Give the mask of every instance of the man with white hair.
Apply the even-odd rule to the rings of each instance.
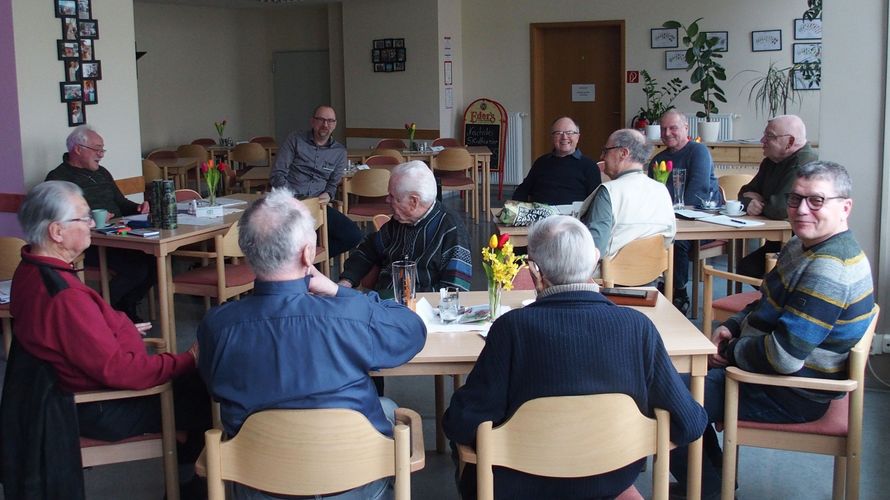
[[[499,317],[491,327],[484,347],[464,386],[456,390],[443,420],[444,433],[455,443],[473,445],[478,424],[490,420],[497,426],[504,422],[525,402],[539,397],[611,393],[624,393],[633,398],[642,412],[652,417],[655,407],[669,411],[671,418],[671,441],[678,445],[691,442],[702,434],[707,418],[703,408],[692,398],[672,364],[654,324],[643,314],[630,308],[616,306],[600,294],[592,276],[599,253],[586,226],[571,216],[553,216],[532,224],[528,237],[528,260],[538,299],[529,306],[511,311]],[[505,468],[495,468],[494,488],[500,498],[523,499],[552,498],[614,498],[631,486],[641,471],[645,459],[611,472],[594,476],[568,479],[540,477]],[[475,491],[475,467],[467,464],[461,477],[460,488],[464,498],[470,498]]]
[[[63,155],[63,162],[46,175],[45,181],[55,180],[72,182],[81,188],[91,210],[106,209],[110,218],[149,212],[149,204],[146,200],[140,204],[129,200],[122,194],[110,172],[98,163],[104,158],[106,151],[103,137],[90,126],[82,125],[74,129],[66,139],[67,153]],[[106,253],[107,266],[114,272],[109,284],[111,305],[116,309],[124,312],[136,323],[142,322],[136,312],[138,305],[156,281],[156,262],[154,257],[137,250],[108,249]],[[99,267],[98,252],[95,247],[89,247],[85,253],[85,263],[90,266]]]
[[[235,435],[251,413],[267,409],[346,408],[360,412],[382,433],[391,436],[396,403],[377,396],[369,371],[398,366],[410,360],[425,345],[426,329],[421,319],[407,308],[393,301],[382,301],[376,293],[363,294],[335,284],[314,268],[316,234],[313,220],[306,207],[288,189],[274,189],[269,195],[253,203],[243,214],[240,224],[239,244],[257,277],[254,292],[242,300],[229,302],[211,310],[199,326],[197,336],[201,351],[199,370],[215,400],[220,402],[222,425],[229,436]],[[384,479],[349,491],[348,499],[376,499],[385,495],[391,481]],[[275,498],[240,485],[234,485],[240,491],[236,498]]]
[[[788,218],[785,196],[790,190],[795,179],[797,170],[804,164],[818,160],[818,154],[807,141],[805,123],[796,115],[780,115],[769,120],[761,138],[761,143],[764,156],[757,173],[751,181],[739,190],[738,197],[744,204],[749,215],[759,215],[776,220],[784,220]],[[738,273],[758,278],[763,277],[765,270],[765,257],[767,253],[778,252],[781,247],[781,242],[768,242],[763,246],[745,257],[738,264]],[[727,193],[730,197],[736,193]]]
[[[460,218],[446,209],[441,203],[436,201],[436,185],[434,175],[428,166],[420,161],[411,161],[393,168],[389,183],[387,200],[393,211],[393,217],[378,232],[368,235],[347,260],[339,282],[341,286],[354,287],[377,265],[380,271],[374,289],[384,295],[392,297],[391,263],[401,260],[409,260],[417,263],[417,291],[429,292],[444,287],[455,287],[468,291],[472,274],[472,259],[469,247],[469,236]]]

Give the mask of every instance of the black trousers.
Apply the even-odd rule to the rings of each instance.
[[[113,271],[114,275],[109,281],[110,303],[116,309],[124,312],[133,319],[136,307],[157,280],[157,270],[155,257],[136,250],[109,248],[106,251],[106,261],[109,270]],[[94,267],[99,267],[98,251],[96,247],[89,247],[85,253],[85,264]]]
[[[341,212],[329,206],[327,206],[326,211],[328,226],[328,248],[330,257],[335,257],[356,247],[364,236],[358,225]]]

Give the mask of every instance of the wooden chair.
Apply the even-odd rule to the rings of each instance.
[[[57,388],[57,378],[51,365],[30,355],[15,341],[12,345],[5,384],[31,384],[36,380],[53,387],[39,403],[17,400],[3,401],[16,409],[10,411],[4,407],[2,411],[5,426],[13,425],[13,430],[6,428],[6,432],[17,432],[25,430],[17,428],[26,420],[44,419],[47,412],[70,411],[74,417],[73,432],[77,431],[75,404],[152,396],[160,396],[162,433],[136,436],[118,441],[103,441],[68,435],[56,436],[59,449],[76,453],[79,438],[81,467],[90,467],[162,457],[165,477],[166,498],[179,500],[179,487],[172,386],[170,382],[142,390],[109,390],[82,392],[73,395]],[[159,352],[165,352],[166,346],[162,339],[145,339],[146,344],[153,347]],[[82,477],[77,480],[82,486]]]
[[[380,267],[375,264],[371,268],[361,280],[357,287],[359,290],[374,290],[380,273]],[[376,231],[379,231],[383,225],[387,223],[391,218],[391,215],[378,214],[373,217],[372,221]]]
[[[704,287],[703,291],[704,299],[703,308],[702,331],[708,339],[711,335],[713,321],[723,322],[742,310],[749,304],[761,298],[761,293],[756,290],[732,294],[717,299],[713,299],[713,277],[725,278],[728,283],[734,282],[757,286],[761,285],[762,279],[742,275],[718,270],[706,265],[703,272],[704,280]],[[766,272],[772,271],[777,262],[776,254],[767,254],[765,264]]]
[[[258,143],[262,145],[268,144],[275,145],[276,141],[274,137],[268,136],[254,136],[249,139],[249,142],[254,143]]]
[[[330,277],[330,258],[327,246],[328,242],[327,204],[320,202],[318,197],[302,200],[309,210],[315,222],[315,228],[317,236],[316,249],[316,254],[314,264],[320,264],[322,273]]]
[[[176,152],[172,150],[164,149],[155,149],[148,154],[145,158],[149,160],[166,159],[173,159],[177,158]]]
[[[372,155],[366,159],[364,163],[373,168],[385,169],[391,171],[398,165],[405,162],[404,160],[400,161],[396,158],[389,155]]]
[[[215,297],[220,304],[231,298],[247,292],[253,289],[255,276],[249,265],[241,260],[244,256],[238,244],[238,223],[232,225],[226,234],[221,237],[216,237],[215,251],[187,250],[181,250],[175,251],[170,255],[213,260],[213,264],[196,268],[174,276],[172,280],[172,293],[202,296],[205,298],[205,307],[209,310],[211,297]],[[231,258],[231,263],[225,260]]]
[[[366,170],[359,170],[352,178],[344,177],[342,181],[342,212],[352,220],[358,222],[365,222],[373,220],[374,216],[378,214],[392,215],[391,206],[384,200],[388,193],[388,185],[390,178],[390,170],[373,168]]]
[[[354,488],[384,477],[395,476],[394,492],[397,500],[410,499],[410,473],[424,468],[425,456],[420,415],[410,409],[397,408],[393,439],[381,435],[362,413],[346,409],[266,410],[249,415],[236,436],[223,442],[219,428],[206,431],[206,470],[210,500],[224,500],[224,481],[234,481],[259,490],[281,495],[324,495]]]
[[[395,149],[400,151],[407,150],[407,145],[403,140],[399,139],[380,139],[374,148],[375,149]]]
[[[863,406],[865,390],[864,372],[879,314],[879,307],[875,304],[873,317],[864,335],[850,352],[848,360],[848,378],[844,380],[833,380],[814,378],[770,375],[747,372],[737,367],[727,367],[726,372],[726,384],[724,430],[723,480],[722,499],[733,499],[735,488],[738,445],[822,454],[834,456],[833,499],[857,500],[859,496]],[[826,414],[821,418],[813,422],[799,424],[770,424],[738,420],[738,387],[740,383],[843,392],[848,393],[843,398],[832,401]]]
[[[377,148],[372,151],[372,156],[386,156],[391,157],[398,161],[396,164],[406,163],[406,160],[399,150],[388,148]],[[372,164],[366,162],[365,163],[370,165]]]
[[[198,200],[202,199],[201,194],[194,190],[188,189],[178,189],[174,192],[176,199],[176,201],[179,202],[194,200]]]
[[[634,400],[626,394],[597,394],[593,395],[548,397],[526,401],[507,421],[495,428],[490,420],[482,423],[477,428],[475,453],[465,445],[458,445],[461,462],[477,464],[477,497],[481,500],[494,499],[494,483],[493,466],[502,466],[537,476],[568,478],[590,476],[609,472],[651,455],[655,455],[653,475],[653,499],[664,500],[668,498],[669,435],[670,417],[666,410],[655,409],[656,419],[648,418],[640,412]]]
[[[163,179],[163,171],[154,161],[146,159],[142,159],[142,176],[146,185],[149,185],[152,181],[156,180]]]
[[[672,300],[673,284],[673,244],[665,246],[665,239],[661,234],[637,240],[625,245],[614,257],[604,257],[601,261],[601,277],[605,287],[613,287],[617,284],[625,286],[639,286],[649,284],[663,274],[665,282],[664,291],[665,297],[670,301]]]
[[[176,151],[177,157],[184,158],[194,158],[200,163],[208,160],[209,154],[207,150],[204,146],[195,144],[180,145]]]
[[[454,138],[438,138],[433,141],[431,145],[435,147],[436,146],[441,146],[446,148],[453,147],[460,147],[462,146],[458,140]]]
[[[467,191],[464,201],[464,206],[474,220],[478,220],[478,206],[476,166],[472,156],[463,148],[446,148],[437,155],[433,169],[434,173],[441,183],[442,191]]]
[[[145,189],[145,181],[143,176],[129,177],[131,178],[116,179],[115,183],[122,194],[127,195],[144,193]]]
[[[214,139],[210,138],[199,138],[192,141],[191,144],[201,145],[206,147],[210,146],[214,146],[216,145],[216,141]]]
[[[262,168],[259,176],[256,172],[250,176],[248,187],[244,187],[246,192],[250,184],[261,186],[268,184],[271,167],[269,165],[269,160],[266,149],[258,143],[250,142],[236,145],[229,155],[232,169],[235,174],[235,182],[242,182],[241,178],[250,171],[258,168]]]
[[[21,248],[27,243],[23,240],[15,237],[0,236],[0,281],[5,280],[11,280],[16,269],[21,259]],[[12,320],[9,303],[0,304],[0,322],[2,322],[2,330],[4,351],[7,356],[9,355],[12,338]]]

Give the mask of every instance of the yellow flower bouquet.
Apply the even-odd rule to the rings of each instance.
[[[511,290],[513,286],[513,281],[519,271],[525,264],[525,255],[518,256],[514,254],[513,244],[509,242],[509,235],[505,234],[500,236],[492,235],[487,246],[482,249],[482,264],[488,278],[489,306],[491,320],[494,321],[498,315],[502,290]]]

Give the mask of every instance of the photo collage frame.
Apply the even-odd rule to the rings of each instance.
[[[373,40],[372,51],[371,58],[374,72],[390,72],[405,71],[406,63],[406,50],[404,38],[387,38]]]
[[[86,123],[86,106],[98,103],[98,80],[102,79],[101,61],[96,58],[95,41],[99,39],[99,22],[92,17],[91,0],[52,0],[54,9],[55,17],[60,19],[61,27],[61,39],[57,40],[58,59],[63,63],[63,75],[59,85],[61,102],[66,104],[66,110],[69,128]]]

